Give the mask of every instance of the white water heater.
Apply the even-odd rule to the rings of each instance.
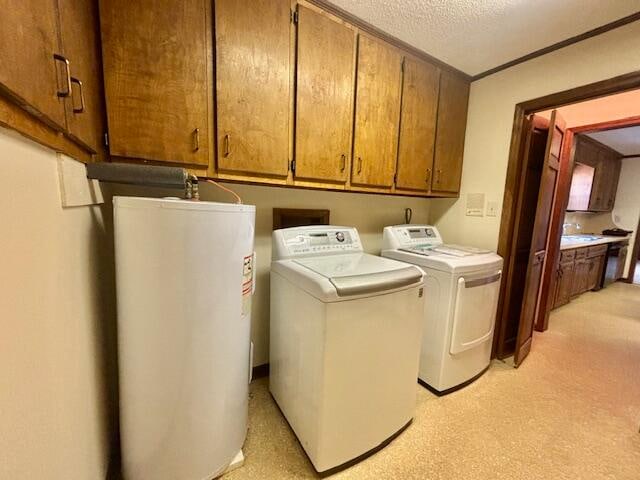
[[[247,431],[248,388],[250,366],[250,311],[255,282],[253,270],[255,264],[254,243],[255,206],[154,198],[114,197],[114,216],[118,320],[120,423],[123,474],[125,480],[202,480],[214,478],[223,472],[241,450]]]

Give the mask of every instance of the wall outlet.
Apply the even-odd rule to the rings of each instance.
[[[489,201],[487,202],[487,206],[486,215],[489,217],[496,217],[498,216],[498,212],[500,207],[499,202],[495,201]]]

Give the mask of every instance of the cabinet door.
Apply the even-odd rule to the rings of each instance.
[[[105,90],[107,109],[110,154],[117,156],[196,165],[207,165],[209,157],[208,148],[210,74],[207,59],[207,46],[210,29],[210,7],[206,0],[111,0],[100,2]]]
[[[352,167],[352,184],[379,187],[391,187],[394,179],[397,155],[400,106],[402,56],[398,50],[388,45],[360,34],[359,40],[354,143],[354,159]]]
[[[448,72],[443,72],[440,79],[439,102],[434,162],[434,172],[432,184],[432,191],[439,192],[458,193],[460,189],[460,182],[461,178],[469,92],[469,83],[465,80]]]
[[[574,273],[572,285],[571,290],[571,297],[575,297],[586,291],[587,284],[588,280],[589,270],[589,262],[585,258],[580,260],[576,260],[574,267]]]
[[[589,269],[587,285],[586,290],[591,290],[596,289],[599,285],[601,277],[604,260],[605,256],[597,256],[589,259]]]
[[[289,149],[290,79],[290,2],[286,0],[215,0],[216,71],[218,150],[217,163],[219,171],[286,177],[288,172]]]
[[[627,255],[628,255],[628,246],[623,246],[618,253],[618,257],[616,266],[616,270],[614,278],[614,282],[622,278],[623,278]]]
[[[99,37],[98,4],[92,0],[58,0],[60,9],[60,21],[62,41],[64,54],[70,61],[72,80],[72,94],[66,101],[67,128],[72,137],[88,146],[95,153],[102,152],[103,136],[105,132],[104,121],[104,107],[102,85],[101,59]]]
[[[65,128],[65,115],[63,98],[58,96],[70,93],[66,67],[63,58],[53,56],[61,54],[58,38],[58,16],[56,0],[0,0],[0,91],[10,96],[31,113],[40,117],[48,123],[60,129]]]
[[[348,174],[346,170],[350,159],[355,67],[355,31],[321,13],[298,5],[296,108],[296,168],[295,177],[319,180],[345,182]]]
[[[396,187],[400,189],[406,189],[422,191],[429,191],[431,186],[435,138],[437,114],[440,70],[436,67],[425,62],[409,58],[405,58],[404,64],[402,102]]]
[[[589,206],[589,210],[594,211],[611,211],[614,205],[621,166],[621,160],[615,153],[607,149],[599,148],[598,152],[591,196]]]
[[[553,307],[557,307],[568,303],[570,299],[573,282],[574,272],[574,266],[573,262],[569,262],[560,264],[558,272],[558,283],[556,297]]]

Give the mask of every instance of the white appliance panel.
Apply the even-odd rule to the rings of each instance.
[[[130,480],[144,479],[165,480],[199,480],[212,478],[223,472],[242,447],[246,435],[250,346],[250,296],[253,289],[246,272],[253,254],[255,207],[174,200],[115,197],[114,208],[118,318],[118,335],[122,461],[124,477]]]
[[[461,352],[475,347],[481,343],[492,339],[500,285],[501,272],[482,277],[468,277],[460,276],[457,280],[453,317],[452,335],[450,353],[455,355]]]
[[[420,266],[424,272],[425,304],[423,318],[424,326],[419,373],[419,379],[437,392],[446,392],[459,387],[474,379],[489,366],[491,347],[500,283],[502,260],[498,255],[474,248],[455,245],[444,246],[438,232],[433,244],[418,243],[408,235],[408,228],[417,227],[412,225],[403,225],[384,228],[382,256]],[[416,226],[422,229],[430,226]]]

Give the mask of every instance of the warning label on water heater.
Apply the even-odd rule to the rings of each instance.
[[[249,313],[251,309],[251,300],[253,291],[254,259],[254,255],[249,255],[244,257],[243,262],[242,291],[242,314],[244,315]]]

